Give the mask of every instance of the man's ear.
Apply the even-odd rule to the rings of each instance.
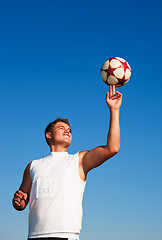
[[[46,138],[49,139],[51,139],[51,133],[49,132],[46,133]]]

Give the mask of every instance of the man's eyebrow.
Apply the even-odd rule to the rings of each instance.
[[[65,128],[65,126],[63,125],[59,126],[58,127],[58,128],[62,127]],[[69,126],[68,129],[68,131],[69,129],[71,133],[72,131],[72,130]]]

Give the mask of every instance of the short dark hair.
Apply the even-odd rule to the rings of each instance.
[[[61,122],[68,124],[70,128],[70,124],[68,119],[67,118],[63,119],[59,117],[57,117],[57,119],[52,122],[50,122],[47,126],[45,130],[45,138],[48,145],[50,146],[49,143],[48,139],[46,137],[46,133],[49,132],[51,133],[56,123]]]

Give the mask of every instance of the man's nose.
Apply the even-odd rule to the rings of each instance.
[[[69,133],[71,131],[69,129],[65,129],[64,131],[65,133]]]

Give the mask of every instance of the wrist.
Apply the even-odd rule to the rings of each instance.
[[[110,109],[110,113],[119,113],[120,108],[108,108]]]

